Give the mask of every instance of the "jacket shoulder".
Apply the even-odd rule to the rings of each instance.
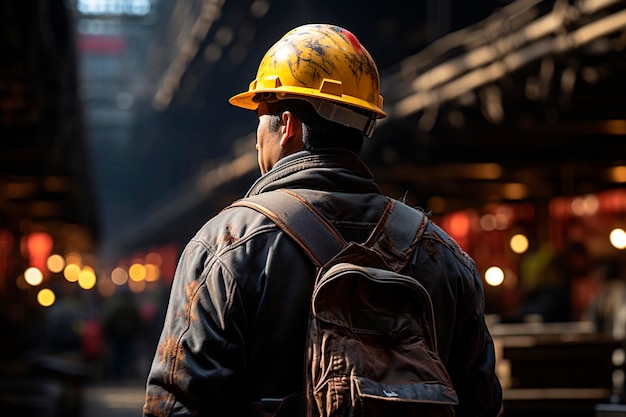
[[[246,207],[229,207],[224,209],[206,222],[196,233],[191,240],[205,246],[215,253],[225,248],[230,247],[240,241],[245,240],[261,232],[270,229],[277,229],[274,223],[265,216],[253,210]]]
[[[436,242],[442,245],[448,253],[454,256],[468,268],[474,268],[474,261],[470,256],[459,244],[453,237],[433,221],[429,217],[423,237],[425,239]]]

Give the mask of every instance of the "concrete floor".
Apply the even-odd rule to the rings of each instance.
[[[128,383],[124,382],[119,384],[108,383],[87,385],[84,389],[83,396],[83,409],[82,416],[97,417],[141,417],[145,393],[145,388],[142,382],[138,382]]]

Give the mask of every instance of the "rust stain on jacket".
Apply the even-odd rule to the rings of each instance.
[[[167,358],[173,356],[175,352],[176,348],[176,344],[175,340],[171,337],[167,337],[164,341],[157,346],[156,352],[160,362],[164,362]]]
[[[165,417],[169,415],[167,406],[169,399],[169,395],[159,395],[147,393],[145,403],[143,409],[143,413],[151,413],[154,415],[161,417],[161,416]]]
[[[201,285],[199,281],[193,279],[185,288],[186,297],[187,303],[185,310],[184,308],[186,318],[190,321],[198,319],[197,317],[193,312],[191,300],[195,297],[196,292]]]
[[[232,226],[227,224],[226,228],[226,232],[223,237],[223,241],[228,245],[231,245],[235,243],[239,238],[237,237],[232,235],[231,230],[232,232]]]
[[[436,263],[437,259],[437,249],[435,244],[429,239],[425,239],[425,241],[424,245],[427,252],[430,258],[434,260]]]

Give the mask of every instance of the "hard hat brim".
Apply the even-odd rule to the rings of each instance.
[[[243,92],[234,96],[229,99],[229,103],[237,107],[252,110],[256,110],[260,104],[253,98],[260,93],[275,93],[278,99],[297,98],[305,99],[308,97],[319,99],[325,99],[343,105],[348,105],[365,110],[370,111],[375,114],[375,119],[380,119],[384,118],[388,115],[380,108],[372,105],[368,102],[364,100],[347,95],[341,95],[341,97],[331,94],[320,93],[320,91],[307,88],[290,86],[286,88],[257,89],[252,91]],[[382,103],[382,96],[379,101]]]

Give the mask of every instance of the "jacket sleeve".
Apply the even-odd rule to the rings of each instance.
[[[485,322],[484,309],[484,292],[481,279],[472,260],[470,266],[468,279],[462,280],[460,285],[465,287],[457,290],[458,297],[456,325],[452,343],[452,352],[449,359],[449,367],[451,371],[451,376],[459,397],[459,406],[455,416],[459,417],[472,416],[496,417],[501,412],[502,398],[502,392],[500,383],[495,370],[496,358],[493,340]]]
[[[474,260],[462,249],[454,239],[431,221],[415,254],[416,261],[416,278],[422,282],[430,293],[435,311],[435,316],[439,354],[443,359],[459,399],[455,417],[496,417],[500,412],[502,401],[502,390],[496,371],[496,360],[494,343],[485,321],[485,297],[481,279]]]
[[[147,380],[146,399],[143,410],[143,416],[188,416],[192,415],[221,416],[230,414],[226,407],[233,404],[233,388],[236,384],[236,375],[240,375],[245,362],[243,335],[246,321],[237,292],[237,285],[230,272],[202,242],[192,240],[181,255],[172,285],[168,308],[162,332]]]

